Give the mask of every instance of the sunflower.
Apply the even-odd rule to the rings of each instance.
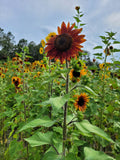
[[[69,73],[71,81],[74,82],[79,82],[82,75],[85,75],[87,73],[83,70],[85,69],[83,69],[79,71],[75,70],[76,69],[71,69],[70,73]]]
[[[12,77],[12,84],[14,84],[17,90],[18,88],[19,90],[19,86],[21,83],[21,79],[18,77]]]
[[[17,57],[13,57],[12,60],[13,61],[17,61],[19,59]]]
[[[105,66],[104,62],[103,64],[102,62],[100,65],[99,63],[99,68],[102,70],[104,70]],[[110,67],[111,63],[107,62],[106,65],[106,69],[107,71]]]
[[[45,41],[42,39],[41,41],[42,47],[45,47]]]
[[[44,63],[43,59],[42,61],[41,59],[40,63]]]
[[[37,75],[40,76],[41,72],[37,72]]]
[[[43,54],[43,49],[44,48],[40,47],[39,52],[41,54]]]
[[[0,74],[1,78],[5,78],[5,74],[1,74],[1,76]]]
[[[65,60],[70,60],[72,56],[73,57],[74,57],[80,53],[77,52],[81,51],[82,52],[81,48],[84,46],[79,45],[87,40],[84,39],[85,35],[79,35],[80,32],[81,34],[82,28],[78,29],[73,29],[74,25],[75,27],[75,22],[71,27],[69,21],[66,27],[66,25],[63,21],[61,27],[62,28],[58,27],[58,35],[51,37],[46,44],[47,45],[45,49],[45,52],[47,52],[47,57],[49,57],[51,59],[55,58],[55,60],[58,59],[60,59],[61,63]]]
[[[40,68],[45,68],[47,66],[45,64],[41,63],[39,65]]]
[[[50,32],[46,38],[45,37],[46,41],[47,43],[48,41],[51,37],[52,37],[56,35],[56,33],[54,32]]]
[[[75,108],[78,109],[83,112],[86,110],[86,106],[89,101],[89,98],[87,94],[86,93],[82,93],[79,95],[75,95],[76,98],[77,96],[77,98],[74,104]]]

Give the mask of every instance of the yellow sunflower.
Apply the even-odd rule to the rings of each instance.
[[[1,74],[1,76],[0,74],[1,78],[5,78],[5,74]]]
[[[37,75],[40,76],[41,72],[37,72]]]
[[[105,68],[105,64],[104,63],[100,63],[102,64],[99,64],[100,69],[103,70]],[[111,63],[107,62],[106,65],[106,69],[107,71],[110,67]]]
[[[82,29],[83,28],[77,29],[73,29],[74,25],[75,27],[75,22],[71,27],[69,22],[67,25],[66,27],[66,25],[63,21],[61,27],[62,28],[58,27],[58,35],[56,35],[50,38],[46,44],[47,45],[45,49],[46,54],[47,52],[47,57],[49,57],[51,59],[55,58],[56,61],[56,59],[60,59],[60,60],[62,64],[64,60],[70,60],[72,56],[73,57],[74,57],[80,53],[77,52],[82,52],[81,48],[84,46],[79,45],[87,40],[84,39],[85,35],[78,35],[81,33]]]
[[[12,77],[12,84],[14,84],[17,90],[18,88],[19,90],[19,86],[21,83],[21,79],[18,77]]]
[[[74,104],[74,105],[76,109],[80,109],[78,110],[84,112],[86,110],[86,106],[89,101],[89,98],[87,94],[85,93],[81,93],[80,95],[76,95],[74,96],[78,98],[76,100]]]
[[[13,61],[17,61],[19,59],[17,57],[13,57],[12,60]]]
[[[50,32],[46,38],[45,37],[46,41],[47,43],[48,41],[51,37],[52,37],[56,35],[56,33],[54,32]]]
[[[41,54],[43,54],[43,49],[44,48],[40,47],[39,52]]]
[[[41,41],[42,47],[45,47],[45,41],[42,39]]]
[[[71,81],[74,82],[79,82],[82,75],[86,75],[86,73],[84,69],[83,69],[79,71],[77,71],[73,69],[71,69],[70,73],[69,73]]]

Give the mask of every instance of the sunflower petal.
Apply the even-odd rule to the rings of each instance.
[[[61,30],[59,26],[58,27],[58,34],[61,34]]]
[[[67,31],[67,30],[65,22],[62,22],[61,29],[61,34],[68,32]]]

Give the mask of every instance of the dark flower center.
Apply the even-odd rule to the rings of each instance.
[[[54,45],[57,50],[62,51],[67,51],[69,48],[70,50],[70,48],[72,44],[72,38],[69,34],[63,33],[65,34],[62,34],[56,37],[55,42],[54,40]]]
[[[18,86],[20,84],[18,83],[20,82],[16,81],[14,82],[15,86]]]
[[[85,101],[83,97],[80,97],[78,103],[79,106],[83,106],[85,103]]]
[[[73,76],[76,77],[80,77],[80,72],[74,71],[73,72]]]
[[[13,79],[13,82],[15,82],[15,79]]]

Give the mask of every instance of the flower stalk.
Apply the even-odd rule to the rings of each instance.
[[[68,104],[66,101],[64,108],[64,115],[63,128],[63,155],[65,158],[65,147],[67,136],[67,125],[66,121],[67,115],[67,110]],[[66,94],[68,94],[69,90],[69,73],[67,73],[66,80]],[[68,61],[66,59],[66,67],[68,70],[69,66]]]

